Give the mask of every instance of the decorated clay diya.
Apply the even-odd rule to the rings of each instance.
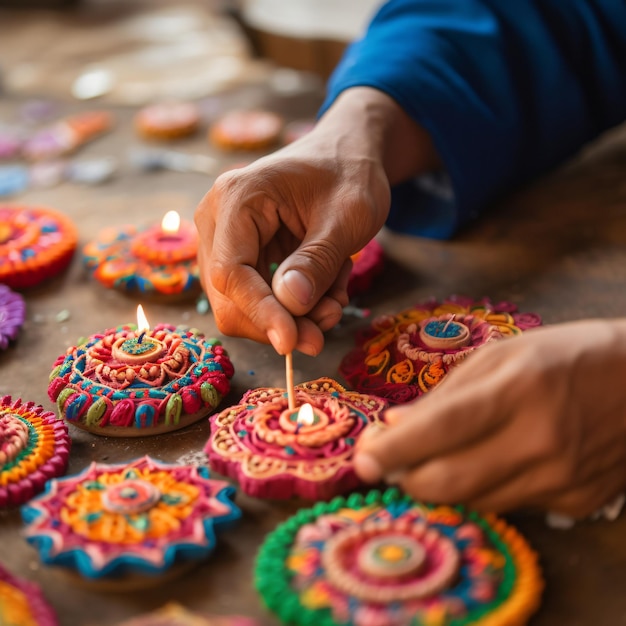
[[[459,364],[474,350],[490,342],[519,334],[542,323],[537,314],[519,312],[514,304],[507,302],[493,303],[487,298],[477,301],[457,296],[440,302],[431,300],[394,315],[387,315],[376,318],[369,327],[357,335],[356,347],[342,359],[339,370],[343,377],[358,391],[372,393],[386,398],[393,403],[407,402],[429,391],[443,380],[449,369]]]
[[[21,327],[24,322],[26,312],[25,301],[21,295],[13,291],[5,285],[0,284],[0,349],[3,350],[7,348],[11,342],[16,338]]]
[[[370,424],[383,424],[382,415],[387,403],[378,398],[347,391],[332,379],[324,378],[295,386],[296,409],[289,409],[287,391],[277,388],[260,388],[246,392],[239,405],[228,408],[211,418],[211,436],[205,447],[212,470],[237,480],[244,492],[253,496],[265,498],[289,498],[293,496],[316,500],[325,499],[357,487],[360,483],[354,471],[352,462],[354,447],[362,431]]]
[[[42,490],[47,480],[64,474],[67,468],[70,448],[71,444],[66,425],[51,412],[32,402],[23,403],[20,399],[12,400],[11,396],[5,396],[0,399],[0,508],[16,506],[26,501]]]
[[[22,154],[25,158],[33,161],[55,159],[73,152],[88,142],[109,131],[113,124],[113,116],[107,111],[91,111],[70,116],[52,125],[37,132],[26,140],[22,146]]]
[[[375,278],[383,272],[384,264],[384,252],[382,247],[374,238],[358,252],[351,257],[353,265],[349,278],[347,290],[350,297],[366,292],[370,289]]]
[[[29,581],[17,578],[0,565],[0,624],[8,626],[57,626],[58,622],[54,611],[48,603],[37,585]]]
[[[213,123],[209,131],[209,139],[212,144],[224,150],[259,150],[267,148],[277,143],[280,138],[285,121],[278,115],[268,111],[254,110],[248,111],[240,110],[228,112]]]
[[[216,408],[230,387],[230,379],[234,372],[231,362],[219,341],[205,338],[198,330],[161,324],[148,331],[146,322],[139,331],[135,325],[120,326],[92,336],[79,346],[71,347],[66,354],[59,357],[51,374],[48,392],[50,399],[57,403],[59,414],[70,423],[96,434],[111,436],[142,436],[166,432],[182,428],[201,419]]]
[[[197,231],[191,222],[181,221],[177,212],[171,211],[165,215],[160,226],[141,228],[130,225],[102,231],[98,237],[83,248],[83,259],[86,266],[96,279],[107,288],[114,288],[130,294],[139,294],[164,301],[176,301],[197,296],[200,291],[199,271],[197,261]]]
[[[24,288],[33,286],[65,269],[70,262],[77,244],[77,230],[69,218],[62,214],[49,208],[8,204],[0,206],[0,282],[12,288]]]
[[[122,622],[117,626],[259,626],[256,621],[245,617],[233,616],[206,616],[188,610],[174,602],[170,602],[162,608],[147,614]]]
[[[297,625],[410,626],[523,626],[538,607],[543,583],[536,555],[517,531],[495,516],[483,516],[459,508],[423,505],[392,489],[382,493],[378,491],[336,498],[328,503],[318,503],[313,509],[301,510],[266,538],[257,559],[256,586],[267,606],[278,615],[282,622]]]
[[[200,123],[200,111],[197,105],[189,102],[164,102],[147,106],[137,113],[134,120],[135,129],[139,135],[147,139],[162,140],[173,140],[191,135],[197,131]]]
[[[210,479],[207,468],[165,464],[146,456],[128,464],[112,465],[93,463],[80,474],[50,481],[45,492],[22,508],[26,540],[36,547],[44,564],[61,566],[73,572],[86,581],[98,581],[120,590],[129,590],[157,582],[167,576],[179,573],[191,564],[209,556],[216,544],[215,533],[240,518],[241,513],[231,500],[235,490],[227,482]]]

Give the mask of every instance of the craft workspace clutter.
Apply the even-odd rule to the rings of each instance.
[[[310,2],[227,2],[24,2],[0,1],[0,626],[616,626],[625,620],[626,524],[620,426],[605,430],[620,401],[626,291],[625,127],[617,126],[586,149],[557,162],[550,145],[577,127],[586,140],[594,138],[568,105],[585,101],[601,118],[609,98],[602,89],[576,98],[555,67],[572,67],[566,24],[619,22],[600,0],[552,4],[559,21],[535,7],[452,0],[447,10],[418,0]],[[559,94],[559,113],[544,118],[536,101],[549,82],[536,63],[525,73],[517,65],[539,53],[525,46],[526,31],[564,36],[557,63],[539,39]],[[507,39],[506,72],[493,90],[484,74]],[[513,75],[525,77],[523,103],[500,101]],[[593,48],[603,68],[589,73],[602,82],[613,66],[609,52]],[[318,70],[342,58],[332,78]],[[421,72],[407,88],[404,75],[414,66]]]

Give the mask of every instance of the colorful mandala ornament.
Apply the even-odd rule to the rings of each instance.
[[[277,388],[261,388],[245,392],[239,405],[228,408],[210,418],[211,436],[205,447],[211,468],[221,474],[236,479],[244,492],[255,497],[270,498],[289,498],[295,496],[314,500],[325,499],[350,490],[361,484],[354,471],[352,463],[354,447],[360,435],[369,424],[383,424],[382,414],[387,402],[379,398],[347,391],[334,380],[322,378],[295,386],[296,411],[289,409],[287,391]],[[309,418],[302,419],[302,408],[305,404],[310,406]]]
[[[167,432],[182,428],[207,416],[220,402],[229,389],[234,370],[231,361],[218,340],[205,338],[198,330],[161,324],[148,331],[138,332],[135,325],[123,325],[90,337],[82,344],[71,348],[55,362],[48,389],[49,398],[57,404],[60,415],[70,423],[96,434],[111,436],[142,436]]]
[[[520,313],[514,304],[507,302],[493,303],[487,298],[477,301],[456,295],[441,302],[431,300],[394,315],[387,315],[376,318],[367,329],[357,336],[356,347],[343,358],[338,371],[358,391],[379,395],[394,403],[407,402],[429,391],[443,380],[449,369],[457,365],[474,350],[489,342],[516,335],[541,324],[541,318],[533,313]]]
[[[130,225],[115,229],[104,229],[95,240],[86,245],[83,250],[83,260],[86,267],[98,281],[106,287],[133,294],[139,294],[166,301],[176,301],[197,296],[201,291],[197,258],[197,234],[194,226],[184,220],[175,235],[164,233],[160,227],[140,228]]]
[[[26,308],[24,299],[21,295],[13,291],[5,285],[0,284],[0,349],[4,350],[9,346],[10,342],[16,338],[21,327],[25,320]]]
[[[266,604],[283,622],[295,625],[345,626],[522,626],[539,605],[543,582],[536,555],[517,531],[493,515],[482,516],[459,507],[429,506],[416,502],[394,488],[385,492],[371,491],[367,495],[355,494],[300,511],[268,536],[257,557],[256,586]]]
[[[161,575],[174,573],[193,563],[205,558],[213,551],[216,543],[215,531],[228,526],[241,516],[241,512],[231,501],[235,489],[225,482],[211,479],[206,468],[161,463],[146,456],[128,464],[110,465],[93,463],[80,474],[50,481],[45,492],[22,507],[26,539],[37,548],[43,563],[69,568],[85,580],[113,583],[120,589],[154,583]]]
[[[358,252],[351,257],[353,264],[349,279],[347,290],[350,297],[366,292],[370,289],[375,278],[380,275],[384,268],[384,251],[381,245],[374,239],[373,239]]]
[[[67,468],[71,443],[66,425],[51,412],[32,402],[23,403],[21,399],[12,400],[10,396],[0,397],[0,508],[20,505],[42,490],[47,480],[64,474]]]
[[[38,586],[31,582],[15,577],[0,565],[0,623],[4,626],[57,626],[58,622],[55,613],[46,601]]]
[[[0,282],[12,288],[24,288],[33,286],[65,269],[70,262],[77,244],[77,230],[69,218],[60,213],[49,208],[8,204],[0,206]]]

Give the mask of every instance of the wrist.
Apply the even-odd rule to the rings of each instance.
[[[353,153],[360,153],[380,162],[391,185],[428,171],[432,171],[441,168],[441,163],[429,134],[407,114],[392,98],[382,91],[368,87],[354,87],[342,92],[319,122],[320,130],[329,136],[342,139]]]

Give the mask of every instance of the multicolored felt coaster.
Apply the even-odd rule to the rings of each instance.
[[[25,320],[26,310],[25,301],[21,295],[13,291],[5,285],[0,284],[0,350],[6,349],[9,345],[17,336]]]
[[[289,409],[287,391],[277,388],[261,388],[246,392],[238,405],[226,409],[211,418],[211,436],[205,447],[212,470],[237,480],[244,492],[255,497],[270,498],[289,498],[295,496],[314,500],[325,499],[350,490],[361,484],[354,471],[352,462],[354,447],[364,429],[370,424],[382,424],[382,412],[387,407],[384,401],[375,397],[347,391],[333,379],[323,378],[295,386],[296,410]]]
[[[256,110],[246,111],[230,111],[214,122],[209,131],[209,141],[218,147],[227,150],[258,150],[267,148],[278,142],[284,125],[284,120],[278,115],[272,112]]]
[[[173,232],[167,232],[162,227],[139,228],[131,225],[103,230],[96,239],[86,245],[83,250],[83,260],[87,268],[99,282],[108,288],[113,288],[132,294],[138,294],[167,302],[173,302],[196,297],[201,291],[197,258],[198,243],[196,230],[194,225],[183,220]]]
[[[0,205],[0,282],[12,288],[24,288],[33,286],[65,269],[71,261],[78,239],[77,229],[69,218],[61,213],[49,208],[11,204]]]
[[[147,456],[126,464],[110,465],[93,463],[80,474],[50,481],[45,492],[22,507],[25,537],[38,551],[44,564],[63,566],[88,581],[99,581],[121,590],[153,584],[162,576],[180,571],[190,564],[208,557],[216,545],[215,531],[227,527],[242,515],[231,500],[235,490],[225,482],[211,479],[206,468],[161,463]]]
[[[37,585],[29,581],[14,576],[0,564],[0,623],[4,626],[57,626],[58,622],[54,611],[48,603]]]
[[[161,608],[148,614],[126,620],[116,626],[258,626],[258,622],[249,618],[236,616],[206,616],[195,612],[191,612],[173,601]]]
[[[374,319],[370,326],[357,335],[355,348],[344,357],[339,368],[340,373],[356,390],[381,396],[393,403],[407,402],[427,392],[442,381],[449,369],[459,364],[471,352],[492,341],[519,334],[523,331],[541,325],[541,318],[536,314],[519,312],[515,304],[508,302],[494,303],[486,298],[477,301],[459,296],[453,296],[440,303],[433,299],[393,315],[386,315]]]
[[[51,412],[32,402],[23,403],[21,399],[14,400],[9,396],[0,397],[0,508],[20,505],[42,490],[47,480],[64,474],[67,468],[71,443],[66,425]]]
[[[217,340],[205,338],[198,330],[159,323],[154,329],[139,332],[134,325],[123,325],[92,336],[80,345],[69,348],[66,354],[59,357],[50,376],[48,395],[57,405],[60,415],[70,423],[96,434],[111,436],[145,436],[179,429],[203,418],[218,406],[223,396],[229,391],[234,369],[226,351]]]
[[[353,265],[349,278],[347,290],[350,297],[366,292],[370,289],[375,278],[382,273],[384,266],[384,251],[381,245],[374,238],[368,243],[362,249],[351,257]]]
[[[459,507],[430,506],[417,502],[393,489],[384,492],[372,491],[365,495],[355,494],[300,511],[267,537],[257,557],[255,584],[265,603],[285,624],[327,626],[343,625],[362,626],[523,626],[539,605],[543,582],[536,555],[515,529],[493,515],[482,516]]]

